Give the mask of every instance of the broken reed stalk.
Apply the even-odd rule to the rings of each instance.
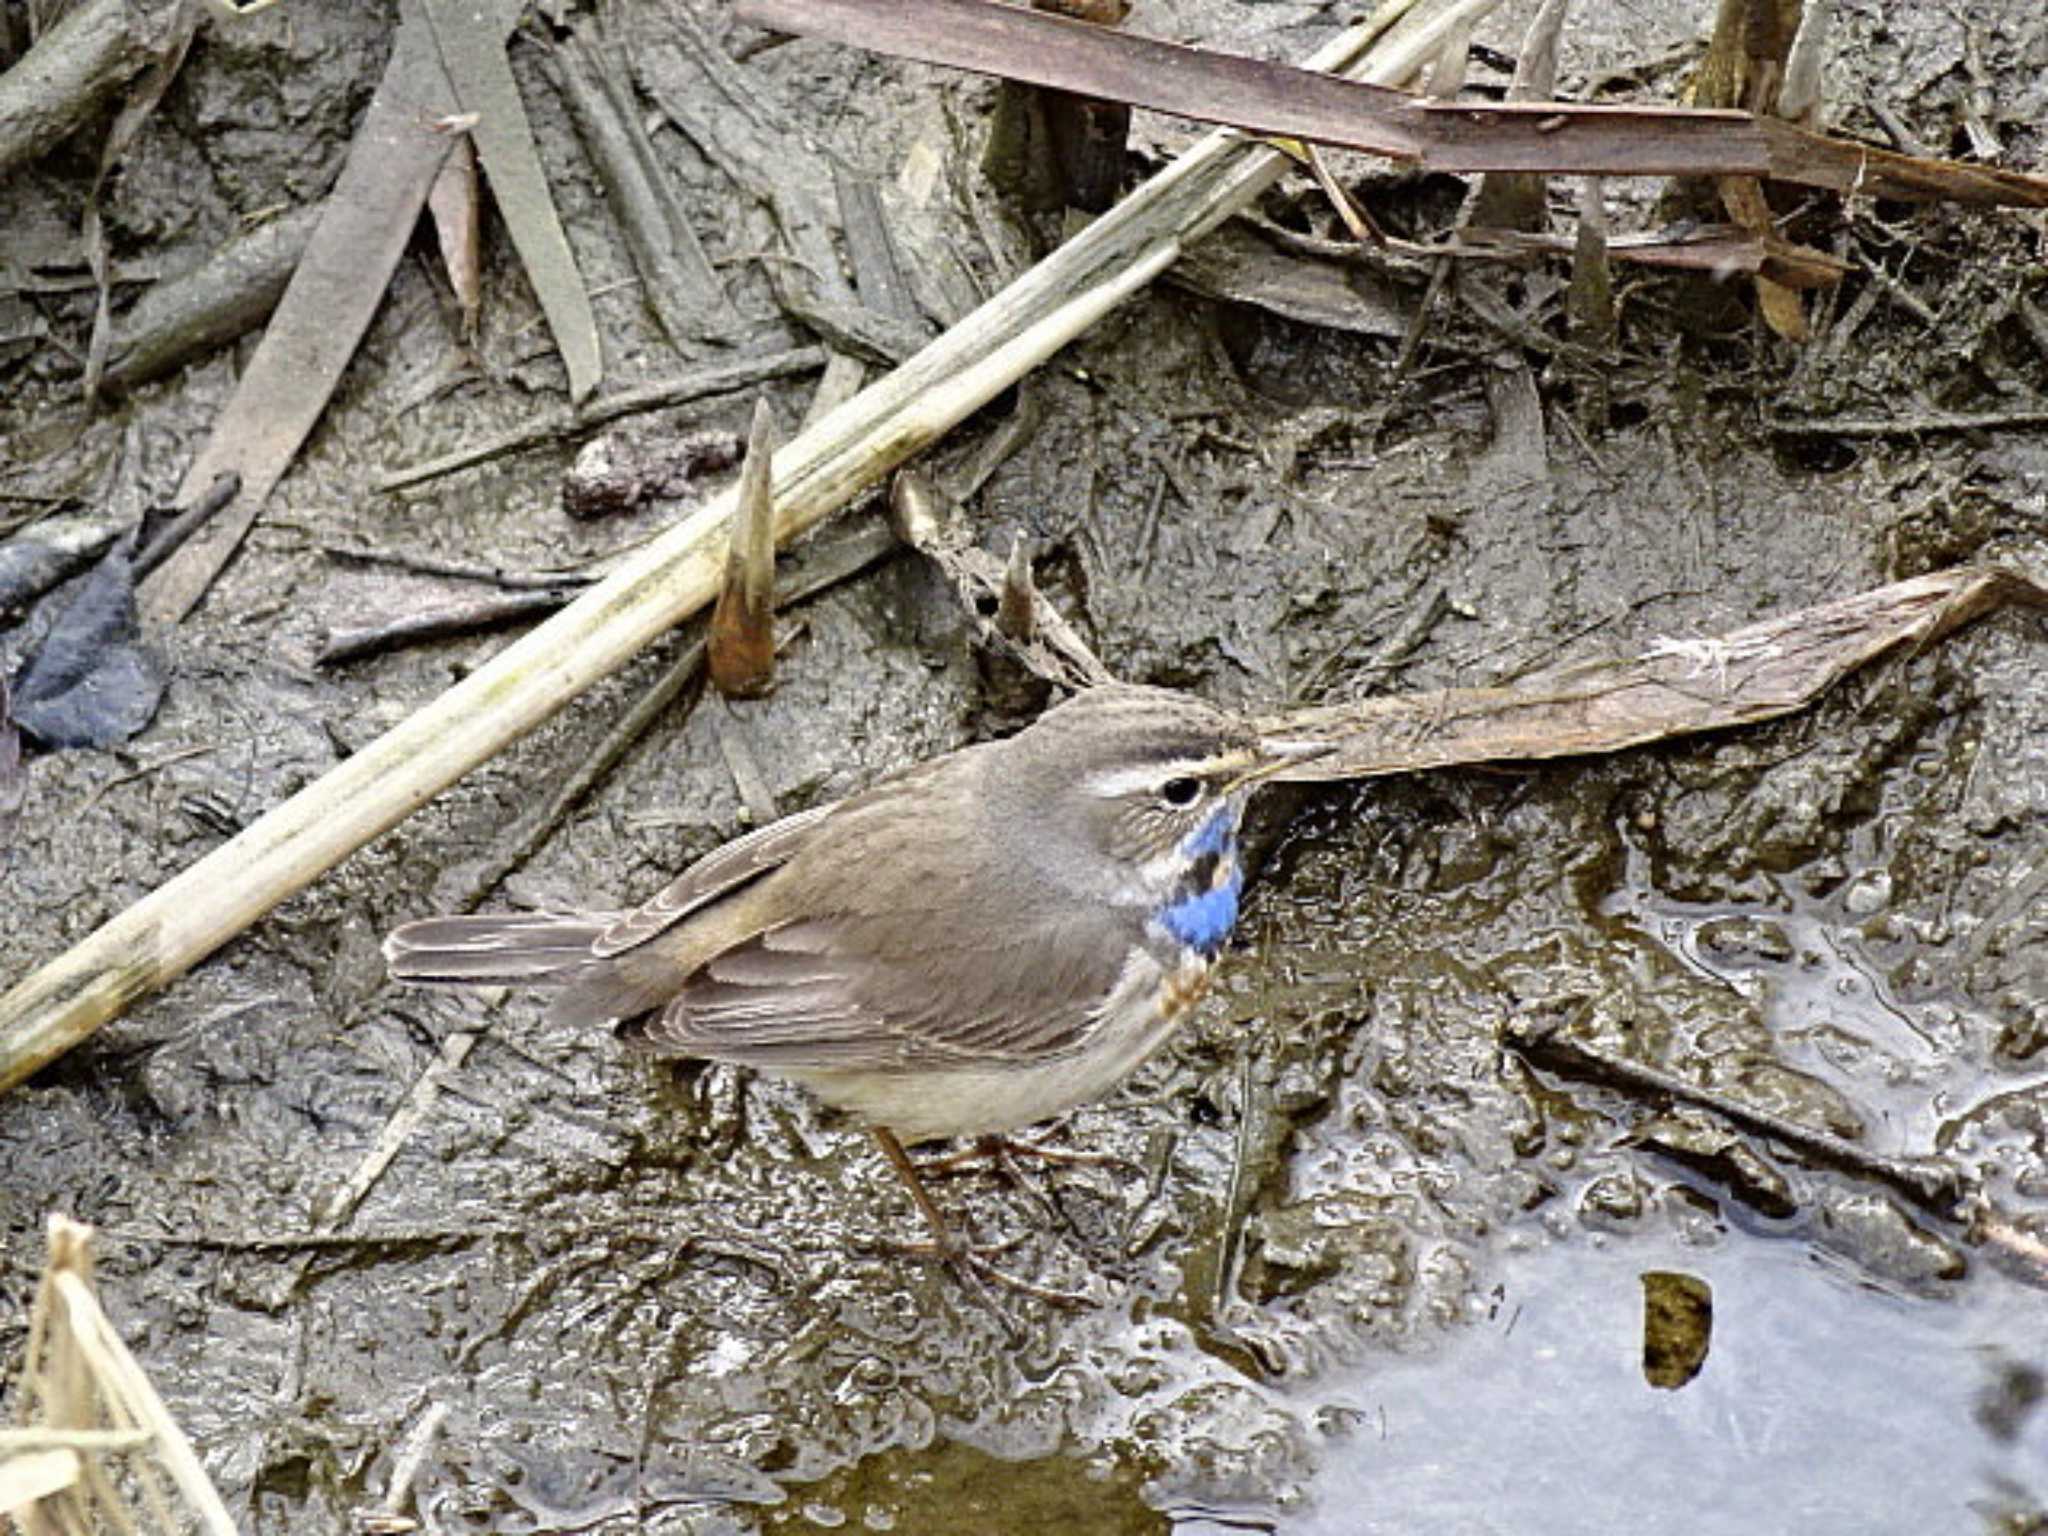
[[[91,1227],[54,1212],[47,1221],[49,1257],[33,1307],[16,1412],[24,1428],[0,1433],[0,1455],[45,1445],[70,1454],[69,1476],[51,1480],[31,1495],[37,1506],[30,1519],[19,1505],[6,1510],[27,1530],[98,1530],[97,1513],[110,1528],[133,1531],[139,1528],[104,1459],[126,1452],[134,1458],[128,1465],[145,1494],[156,1531],[183,1530],[189,1523],[175,1517],[154,1470],[160,1466],[181,1493],[206,1536],[236,1536],[236,1526],[193,1448],[100,1305],[92,1283]]]
[[[724,534],[736,497],[727,490],[652,542],[601,583],[426,706],[0,996],[0,1091],[23,1081],[138,999],[171,980],[524,733],[715,597],[724,571]],[[779,546],[814,526],[1046,359],[1171,265],[1184,246],[1247,205],[1291,163],[1278,151],[1224,129],[1207,135],[1179,160],[905,363],[806,430],[774,456],[775,534]],[[1442,31],[1491,10],[1499,0],[1448,0],[1431,28],[1417,28],[1371,60],[1370,79],[1402,80],[1441,43]],[[1411,4],[1398,0],[1320,49],[1307,68],[1344,70]]]

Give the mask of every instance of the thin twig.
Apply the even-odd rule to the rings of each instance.
[[[410,487],[515,452],[580,435],[621,417],[685,404],[709,396],[732,393],[773,379],[823,368],[827,359],[823,348],[804,347],[688,372],[590,399],[578,407],[558,410],[432,459],[386,471],[372,480],[372,490],[388,492]]]
[[[578,571],[521,572],[478,562],[460,561],[402,551],[338,544],[321,544],[320,552],[333,558],[386,566],[420,575],[477,581],[515,590],[549,590],[588,584],[596,578]]]
[[[2022,409],[2013,411],[1961,413],[1930,410],[1884,417],[1846,416],[1803,420],[1767,415],[1764,423],[1768,431],[1783,436],[1851,437],[1860,438],[1901,437],[1940,432],[1988,432],[2048,425],[2048,409]]]
[[[420,1123],[430,1114],[445,1081],[460,1068],[478,1037],[474,1032],[459,1031],[447,1036],[434,1060],[418,1078],[400,1107],[391,1115],[366,1154],[342,1186],[314,1210],[316,1229],[328,1233],[344,1225]]]
[[[389,620],[333,630],[313,661],[318,666],[335,666],[413,644],[461,636],[559,610],[574,598],[575,591],[558,589],[507,592],[451,601]]]
[[[1748,1104],[1563,1033],[1563,1020],[1518,1017],[1507,1031],[1507,1044],[1536,1064],[1609,1083],[1636,1094],[1662,1097],[1706,1109],[1752,1132],[1769,1137],[1832,1167],[1887,1183],[1924,1208],[1951,1219],[1960,1216],[1974,1190],[1965,1171],[1945,1161],[1893,1159],[1777,1113]]]
[[[435,1400],[404,1437],[395,1456],[386,1488],[378,1507],[386,1515],[397,1515],[403,1507],[418,1476],[449,1413],[448,1404]]]

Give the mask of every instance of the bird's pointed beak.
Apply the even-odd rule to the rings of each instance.
[[[1252,766],[1234,781],[1233,788],[1241,788],[1256,784],[1302,764],[1328,755],[1336,749],[1333,743],[1278,737],[1267,737],[1260,740]]]

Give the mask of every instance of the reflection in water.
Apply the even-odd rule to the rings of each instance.
[[[1738,1236],[1720,1248],[1649,1251],[1649,1243],[1553,1246],[1508,1259],[1501,1302],[1490,1322],[1451,1338],[1441,1353],[1411,1361],[1373,1360],[1348,1387],[1325,1377],[1319,1388],[1352,1408],[1353,1439],[1329,1452],[1310,1491],[1311,1510],[1288,1518],[1286,1530],[1415,1536],[1682,1528],[1692,1536],[1797,1530],[1810,1535],[2000,1531],[2014,1514],[2048,1508],[2048,1415],[2034,1410],[2048,1357],[2039,1296],[1985,1272],[1953,1302],[1904,1300],[1842,1278],[1796,1246]],[[1678,1392],[1654,1390],[1641,1372],[1641,1275],[1650,1264],[1669,1264],[1712,1286],[1714,1346],[1699,1375]]]

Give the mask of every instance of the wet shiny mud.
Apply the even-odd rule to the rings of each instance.
[[[1227,972],[1188,1030],[1124,1090],[1051,1135],[1115,1163],[944,1180],[938,1197],[1023,1276],[1086,1298],[1076,1309],[1006,1298],[1021,1344],[946,1275],[898,1255],[917,1219],[862,1135],[774,1081],[634,1061],[606,1039],[551,1029],[535,997],[435,998],[387,986],[377,949],[597,742],[684,642],[655,650],[0,1106],[0,1285],[27,1296],[48,1208],[98,1223],[108,1305],[252,1531],[342,1530],[414,1467],[402,1508],[437,1532],[864,1530],[1507,1533],[1586,1529],[2020,1532],[2048,1508],[2040,1251],[2048,1239],[2047,686],[2039,619],[2007,614],[1857,676],[1798,719],[1598,760],[1381,782],[1262,802],[1255,881]],[[1157,292],[1128,305],[935,458],[954,470],[1017,410],[1037,421],[967,509],[990,551],[1030,538],[1041,582],[1121,674],[1247,705],[1499,680],[1567,656],[1626,654],[1965,558],[2048,564],[2047,465],[2037,432],[1789,452],[1757,427],[1757,397],[1957,394],[1956,359],[1898,321],[1813,361],[1751,338],[1658,330],[1606,380],[1628,408],[1581,420],[1591,385],[1564,360],[1447,349],[1415,378],[1393,378],[1390,348]],[[47,956],[431,696],[496,642],[454,642],[331,673],[307,663],[327,626],[421,589],[322,560],[322,541],[417,545],[551,568],[620,539],[559,518],[559,457],[501,465],[405,504],[363,490],[386,464],[446,451],[531,409],[519,390],[417,410],[400,399],[443,360],[431,282],[408,268],[368,346],[380,369],[342,404],[174,653],[174,686],[136,754],[44,758],[0,866],[10,943]],[[738,735],[789,812],[1013,720],[945,587],[908,555],[807,607],[772,699],[668,719],[492,897],[493,905],[610,904],[644,893],[745,824],[726,749]],[[1981,1219],[1952,1220],[1708,1115],[1533,1065],[1504,1042],[1527,1017],[1888,1155],[1949,1157],[1983,1192]],[[884,179],[941,112],[931,80],[865,64],[829,126]],[[151,430],[196,439],[227,374],[206,371],[143,404]],[[409,1105],[420,1112],[385,1173],[344,1205],[369,1150]],[[1496,374],[1521,381],[1539,412],[1496,413]],[[764,53],[810,95],[818,52]],[[594,193],[570,187],[571,228],[604,228]],[[1647,1274],[1684,1281],[1649,1309]],[[626,272],[595,250],[594,286]]]

